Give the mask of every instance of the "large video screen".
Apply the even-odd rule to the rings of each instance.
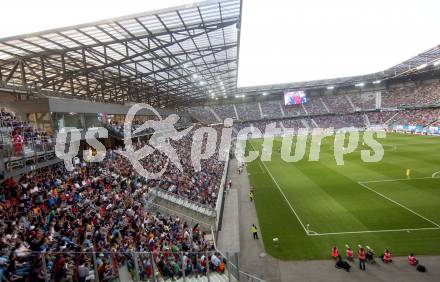
[[[289,92],[285,92],[284,95],[284,104],[287,105],[297,105],[301,104],[306,103],[306,95],[304,91],[293,91]]]

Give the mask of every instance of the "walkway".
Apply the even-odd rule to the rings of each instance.
[[[227,237],[231,240],[236,240],[240,251],[239,261],[240,269],[245,272],[255,275],[267,281],[280,281],[280,275],[278,261],[265,254],[264,248],[261,240],[253,240],[250,228],[253,223],[259,228],[259,225],[254,204],[250,202],[249,195],[249,179],[245,168],[241,174],[238,174],[236,159],[232,159],[229,164],[228,179],[232,179],[232,186],[225,200],[225,207],[223,215],[223,220],[222,229],[219,235],[219,240],[218,248],[223,251],[224,246],[220,239]],[[229,209],[229,207],[236,206],[237,208]],[[237,240],[233,235],[238,234]],[[234,233],[228,231],[235,229]],[[230,203],[235,200],[235,203]]]

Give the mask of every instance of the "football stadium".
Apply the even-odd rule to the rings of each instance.
[[[440,281],[440,125],[440,2],[432,0],[410,1],[266,1],[258,0],[74,1],[12,1],[2,4],[0,43],[0,282],[137,281],[248,281]]]

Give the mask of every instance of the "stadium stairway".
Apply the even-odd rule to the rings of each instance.
[[[385,122],[386,125],[389,125],[393,120],[394,122],[394,118],[396,118],[399,114],[401,112],[396,112],[393,116],[386,121]]]
[[[356,108],[351,99],[348,95],[344,95],[346,99],[352,108],[353,111],[356,111]]]
[[[282,117],[285,117],[285,113],[283,108],[281,102],[279,102],[280,112],[281,110]]]
[[[367,128],[370,127],[370,122],[368,117],[365,113],[363,114],[364,122]]]
[[[315,128],[319,128],[319,127],[315,120],[314,120],[312,117],[311,122],[314,126]]]
[[[285,133],[285,128],[282,122],[279,122],[281,128],[283,133]]]
[[[307,110],[304,105],[305,104],[301,104],[302,109],[303,109],[307,116],[309,114]]]
[[[309,129],[310,127],[308,123],[307,123],[305,119],[302,119],[300,120],[304,127],[305,128]],[[313,119],[312,120],[313,122]]]
[[[322,97],[320,97],[321,104],[322,104],[325,109],[326,109],[327,113],[330,113],[330,111],[326,104],[325,103]]]
[[[261,104],[262,103],[258,102],[258,106],[260,114],[260,116],[263,120],[264,117],[264,114],[262,110]]]
[[[212,113],[212,114],[219,123],[220,123],[224,122],[222,120],[214,110],[213,108],[206,106],[205,108]]]
[[[235,114],[236,120],[239,120],[239,117],[237,109],[234,103],[233,106]]]
[[[438,122],[439,120],[440,119],[436,118],[430,121],[425,125],[424,124],[424,128],[427,128],[433,124]]]

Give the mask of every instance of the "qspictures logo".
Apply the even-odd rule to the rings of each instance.
[[[218,161],[227,161],[232,142],[233,124],[233,119],[225,119],[221,131],[211,127],[191,127],[178,131],[175,126],[179,119],[178,115],[172,114],[163,119],[159,113],[150,105],[140,103],[132,106],[126,116],[123,129],[124,137],[124,150],[117,150],[116,152],[127,159],[131,164],[137,173],[149,179],[157,179],[164,173],[170,162],[180,171],[182,171],[181,161],[176,150],[170,141],[178,141],[184,138],[191,138],[191,164],[196,171],[201,171],[201,161],[211,158],[217,153]],[[386,138],[385,130],[367,130],[361,135],[356,128],[334,130],[333,128],[316,128],[312,129],[302,128],[297,130],[286,128],[282,129],[276,127],[276,122],[266,124],[263,134],[258,128],[251,126],[243,128],[237,132],[237,140],[235,148],[235,155],[238,161],[242,163],[252,162],[260,157],[262,161],[271,161],[275,137],[281,137],[282,143],[280,151],[281,159],[286,162],[297,162],[304,159],[309,136],[311,137],[308,161],[319,161],[322,139],[334,136],[333,153],[337,165],[344,165],[344,155],[352,153],[357,150],[362,136],[361,160],[365,162],[380,162],[384,155],[384,148],[375,138]],[[73,159],[78,155],[82,132],[74,127],[65,127],[58,132],[56,140],[55,152],[57,157],[63,160],[67,170],[72,171],[74,167]],[[97,138],[108,138],[108,130],[103,127],[87,129],[84,138],[89,145],[95,149],[96,153],[92,156],[88,150],[83,150],[83,159],[89,162],[102,162],[106,155],[106,148]],[[145,169],[141,161],[156,151],[161,153],[167,158],[167,162],[159,172],[151,172]],[[139,111],[145,109],[151,111],[157,116],[157,120],[148,120],[136,129],[132,127],[133,119]],[[132,141],[133,137],[148,129],[154,130],[147,144],[135,151]],[[246,151],[246,140],[255,138],[263,139],[261,153],[253,148]],[[296,143],[293,147],[294,137],[296,137]],[[292,147],[296,148],[292,156]],[[188,134],[194,129],[192,136]],[[220,131],[220,143],[218,137]]]

